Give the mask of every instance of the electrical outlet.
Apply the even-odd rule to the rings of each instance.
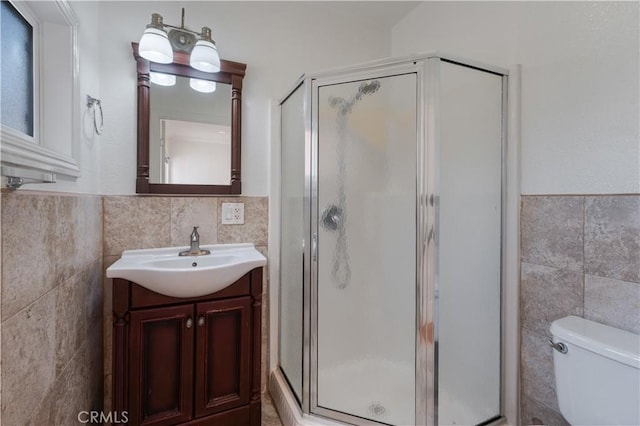
[[[222,203],[222,224],[244,224],[244,203]]]

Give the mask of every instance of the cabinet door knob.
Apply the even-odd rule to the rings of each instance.
[[[204,316],[200,316],[198,319],[198,326],[204,326],[205,320]]]
[[[189,317],[186,322],[186,328],[190,329],[193,325],[193,321],[191,317]]]

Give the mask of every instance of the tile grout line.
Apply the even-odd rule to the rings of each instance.
[[[32,421],[34,416],[38,415],[42,404],[48,398],[50,394],[54,389],[57,383],[63,375],[70,367],[71,364],[82,351],[83,346],[89,342],[89,334],[90,333],[86,332],[82,341],[78,348],[73,355],[67,362],[60,371],[60,373],[55,376],[50,388],[48,390],[43,398],[35,405],[36,409],[32,411],[32,415],[28,418]]]
[[[0,321],[3,325],[7,321],[13,318],[17,315],[23,312],[46,296],[51,292],[57,289],[78,275],[85,272],[85,269],[81,269],[68,277],[62,280],[58,283],[35,299],[29,302],[14,313],[9,316],[10,317],[5,318]],[[102,259],[100,258],[102,257],[94,259],[89,263],[92,264]]]

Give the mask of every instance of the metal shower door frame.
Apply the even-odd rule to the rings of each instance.
[[[311,263],[310,224],[309,220],[311,204],[310,199],[311,189],[311,136],[310,132],[311,124],[311,88],[310,79],[302,75],[279,103],[280,108],[297,90],[302,90],[304,126],[305,131],[304,140],[304,163],[303,236],[302,244],[303,258],[303,273],[302,282],[303,290],[302,347],[302,385],[301,394],[302,401],[298,400],[298,396],[291,390],[292,395],[300,404],[303,413],[309,413],[309,396],[308,387],[309,367],[310,305],[309,296]],[[277,367],[290,388],[293,388],[282,366],[279,358]],[[282,317],[278,314],[278,334],[282,333]],[[279,243],[279,259],[282,259],[282,245]],[[282,229],[282,215],[280,215],[280,229]],[[282,273],[280,268],[280,284],[282,281]],[[280,345],[280,339],[277,344]]]
[[[318,360],[318,284],[317,239],[319,228],[318,180],[319,176],[318,163],[318,89],[324,86],[409,74],[416,74],[416,126],[417,133],[416,148],[417,173],[416,180],[416,293],[415,353],[416,385],[415,396],[416,424],[433,424],[433,417],[430,422],[426,417],[433,414],[433,410],[427,410],[427,388],[436,389],[426,383],[434,380],[425,364],[421,364],[419,360],[434,360],[434,345],[421,338],[421,321],[431,315],[433,309],[428,309],[428,300],[420,300],[430,296],[433,302],[433,291],[426,290],[426,285],[420,272],[426,269],[425,256],[426,252],[423,242],[425,233],[421,225],[424,221],[426,231],[427,214],[424,210],[422,201],[426,199],[424,183],[421,178],[425,169],[426,152],[425,123],[425,94],[424,85],[427,63],[422,60],[411,60],[395,63],[390,63],[351,69],[339,72],[329,73],[311,79],[310,90],[310,120],[305,145],[306,162],[310,170],[310,180],[309,193],[305,193],[305,198],[310,197],[310,214],[304,218],[308,221],[308,235],[311,242],[309,287],[305,287],[305,303],[304,312],[309,314],[308,320],[310,341],[305,340],[304,353],[303,401],[303,411],[351,424],[366,425],[380,425],[380,423],[319,406],[317,390],[318,376],[317,364]]]
[[[438,202],[439,190],[438,177],[439,131],[438,127],[439,77],[441,62],[448,62],[502,76],[502,159],[501,292],[501,343],[502,349],[500,391],[500,415],[505,416],[505,364],[504,360],[506,300],[504,296],[506,275],[506,230],[508,84],[509,72],[502,68],[453,56],[433,52],[391,60],[382,60],[350,68],[302,76],[282,101],[302,86],[303,91],[305,160],[304,219],[303,340],[302,414],[314,414],[349,423],[362,424],[381,424],[373,422],[363,423],[364,419],[317,407],[317,385],[317,370],[313,371],[311,367],[317,364],[317,307],[312,304],[317,298],[317,265],[312,259],[315,250],[313,237],[318,233],[318,187],[317,90],[319,86],[417,72],[417,123],[416,262],[416,325],[415,329],[416,369],[415,415],[416,425],[436,425],[438,420],[437,335],[438,326],[436,288],[438,279],[437,269],[438,243]],[[505,417],[501,417],[488,424],[499,424]]]

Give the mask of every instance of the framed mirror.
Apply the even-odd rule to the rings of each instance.
[[[189,54],[174,51],[174,63],[162,64],[151,62],[138,55],[138,43],[133,42],[132,47],[137,66],[138,112],[136,194],[241,194],[241,104],[242,82],[246,68],[246,64],[221,60],[221,69],[217,74],[198,71],[189,65]]]

